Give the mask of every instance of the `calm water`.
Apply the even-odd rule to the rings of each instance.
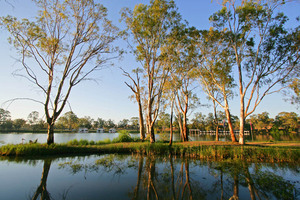
[[[182,159],[173,157],[148,157],[125,155],[92,155],[94,156],[76,157],[52,158],[33,160],[8,160],[0,157],[0,171],[1,175],[0,188],[0,199],[18,200],[23,199],[83,199],[201,199],[229,199],[234,196],[243,199],[300,199],[300,183],[299,166],[280,165],[274,164],[234,163],[234,164]]]
[[[113,139],[118,137],[119,133],[55,133],[54,136],[55,143],[65,143],[71,140],[75,139],[79,140],[84,139],[91,141],[97,141],[107,139]],[[12,144],[27,143],[31,140],[34,141],[37,139],[39,143],[46,143],[47,139],[47,134],[19,133],[0,133],[0,146],[7,144]],[[192,141],[215,141],[215,136],[209,136],[211,135],[203,136],[198,136],[192,135],[188,137]],[[169,140],[169,134],[155,134],[156,140]],[[272,138],[264,136],[259,136],[255,137],[255,141],[266,141],[272,139]],[[286,136],[281,138],[281,140],[300,140],[300,136],[292,138]],[[180,134],[173,134],[173,141],[180,141]],[[220,141],[230,141],[230,136],[223,137],[225,136],[220,136]],[[251,136],[245,136],[245,141],[250,141],[252,140]],[[131,134],[132,137],[139,137],[139,134]]]
[[[117,137],[118,137],[119,133],[55,133],[54,136],[55,143],[65,143],[72,140],[77,139],[77,140],[84,139],[91,141],[97,141],[107,139],[107,138],[112,140],[113,139]],[[35,141],[37,138],[39,143],[46,143],[47,139],[47,134],[27,133],[6,133],[4,134],[0,134],[0,146],[7,144],[18,144],[23,142],[28,144],[29,140]],[[213,136],[194,136],[189,138],[194,141],[200,141],[213,140],[216,138]],[[169,140],[169,135],[167,134],[156,134],[155,136],[157,140],[163,139],[165,140]],[[178,133],[173,135],[173,140],[175,141],[179,141],[180,137]],[[131,134],[132,137],[139,137],[139,134]],[[219,139],[222,140],[226,140],[223,138]]]
[[[84,139],[96,141],[102,140],[107,138],[112,139],[118,136],[120,134],[116,133],[58,133],[54,134],[54,139],[55,143],[65,143],[72,140],[77,139],[77,140]],[[43,134],[21,133],[9,133],[7,134],[0,134],[0,146],[6,144],[15,144],[22,143],[22,139],[24,139],[23,142],[28,143],[30,139],[31,140],[33,141],[37,139],[39,143],[46,143],[47,139],[47,134]]]

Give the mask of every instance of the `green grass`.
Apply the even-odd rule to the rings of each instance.
[[[171,147],[166,143],[159,142],[152,144],[146,141],[144,142],[137,142],[131,138],[130,140],[127,136],[122,136],[112,141],[107,139],[102,141],[97,142],[84,140],[73,140],[65,144],[54,144],[50,145],[44,144],[31,144],[5,145],[0,147],[0,155],[5,156],[28,156],[73,155],[96,154],[112,153],[129,154],[160,155],[166,156],[173,155],[183,157],[220,161],[231,161],[242,160],[250,162],[281,162],[300,163],[300,147],[272,147],[268,146],[264,147],[258,146],[234,146],[230,145],[216,146],[203,145],[195,146],[183,145],[179,143],[174,143]]]
[[[108,139],[108,138],[101,141],[96,141],[98,142],[93,141],[89,141],[84,139],[79,140],[75,139],[70,141],[66,143],[66,145],[81,146],[95,145],[99,145],[115,143],[132,142],[136,142],[141,141],[137,138],[132,138],[127,130],[122,130],[117,137],[112,140]]]

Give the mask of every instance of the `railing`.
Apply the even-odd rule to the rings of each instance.
[[[192,136],[197,135],[195,136],[206,135],[216,135],[216,131],[202,131],[198,129],[190,129],[189,131],[189,135]],[[219,130],[218,133],[220,136],[225,135],[230,135],[230,131],[223,131]],[[244,135],[250,135],[250,132],[248,131],[244,131]],[[239,135],[239,130],[235,130],[234,133],[235,135]]]

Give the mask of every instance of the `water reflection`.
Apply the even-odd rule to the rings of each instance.
[[[130,199],[136,200],[141,199],[217,199],[223,200],[228,199],[298,199],[300,196],[300,185],[299,166],[238,162],[234,163],[208,162],[178,158],[171,156],[161,157],[136,155],[132,156],[126,155],[106,155],[102,156],[72,157],[53,159],[43,159],[42,174],[39,182],[31,181],[29,173],[26,184],[33,185],[35,189],[26,192],[31,194],[29,199],[40,199],[44,200],[53,199]],[[10,165],[11,161],[3,160],[0,163],[1,172],[10,171],[10,173],[3,173],[2,182],[9,183],[8,178],[13,179],[13,171],[8,170],[3,166],[3,162]],[[18,199],[13,196],[5,196],[5,191],[11,186],[7,183],[6,187],[0,184],[0,199]],[[17,161],[18,165],[35,165],[40,162],[29,160]],[[21,192],[23,188],[15,188],[17,191]]]
[[[36,190],[36,191],[31,199],[33,200],[37,200],[40,195],[40,199],[45,200],[50,200],[50,194],[47,190],[47,189],[46,185],[49,172],[52,160],[51,159],[48,159],[44,160],[44,163],[42,175],[40,183]]]
[[[172,156],[165,158],[159,158],[152,156],[145,157],[139,156],[130,158],[116,155],[110,155],[95,161],[95,164],[83,165],[79,167],[78,163],[74,164],[70,163],[61,165],[65,169],[69,168],[73,173],[77,173],[79,168],[82,170],[91,169],[98,171],[100,169],[106,172],[111,172],[115,175],[121,176],[126,173],[126,169],[134,167],[137,174],[137,179],[136,184],[128,196],[131,199],[253,199],[297,199],[299,196],[299,188],[295,188],[296,181],[292,182],[283,178],[275,171],[282,168],[276,165],[269,167],[263,164],[235,163],[209,163],[198,161],[193,161],[186,159],[177,159]],[[203,170],[201,174],[207,170],[208,174],[203,175],[203,177],[199,176],[198,170]],[[288,168],[298,174],[297,167],[294,169]],[[192,165],[192,169],[190,173],[190,165]]]

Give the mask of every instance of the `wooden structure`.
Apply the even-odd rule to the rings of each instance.
[[[216,135],[216,131],[210,130],[212,131],[202,131],[198,129],[190,129],[189,131],[189,135],[192,136],[212,135]],[[219,130],[218,132],[219,136],[230,135],[230,131],[223,131]],[[250,135],[250,132],[248,131],[244,131],[244,135]],[[239,135],[239,130],[237,130],[235,131],[234,132],[235,135]]]

